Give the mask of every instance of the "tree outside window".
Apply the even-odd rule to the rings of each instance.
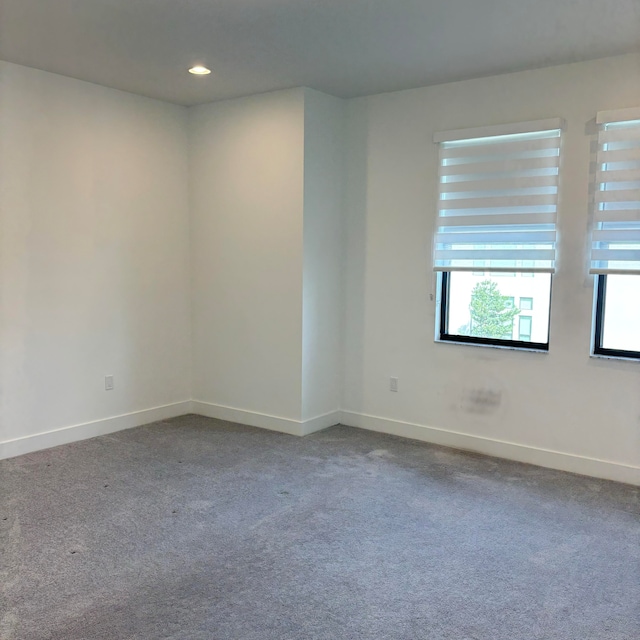
[[[512,339],[514,319],[521,311],[514,306],[514,301],[512,297],[501,295],[497,283],[489,280],[485,280],[476,284],[472,291],[470,305],[470,323],[459,328],[459,334],[464,335],[507,340]]]

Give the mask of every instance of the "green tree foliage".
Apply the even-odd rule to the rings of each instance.
[[[471,295],[470,312],[470,325],[465,327],[467,335],[498,339],[511,339],[512,335],[514,318],[521,312],[510,303],[510,298],[501,294],[496,283],[488,279],[475,285]]]

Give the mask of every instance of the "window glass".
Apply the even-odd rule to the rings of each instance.
[[[611,350],[619,350],[640,352],[640,275],[619,275],[611,274],[600,278],[606,277],[606,290],[602,307],[603,313],[601,339],[601,348]]]
[[[520,300],[519,308],[524,311],[525,310],[532,310],[533,308],[533,298],[529,297],[521,297]]]
[[[440,333],[441,339],[449,340],[464,337],[463,341],[499,344],[505,341],[521,341],[534,343],[538,346],[548,344],[548,336],[551,284],[551,275],[546,273],[535,273],[529,278],[506,278],[460,271],[446,273],[443,278],[443,305]],[[515,305],[516,298],[521,302],[520,307]],[[522,300],[526,314],[522,313]]]
[[[526,341],[531,341],[532,329],[532,320],[531,316],[519,316],[519,340]]]

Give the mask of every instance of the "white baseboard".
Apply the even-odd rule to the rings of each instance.
[[[0,459],[5,459],[60,445],[111,433],[186,414],[192,411],[191,401],[185,401],[143,410],[62,428],[7,441],[0,442]]]
[[[579,474],[633,484],[640,485],[640,467],[550,450],[468,434],[349,411],[335,411],[304,421],[275,416],[199,401],[184,401],[58,429],[12,440],[0,442],[0,459],[9,458],[56,446],[111,433],[191,413],[299,436],[304,436],[322,430],[339,423],[349,426],[400,436],[436,444]]]
[[[263,428],[269,430],[281,432],[293,435],[302,435],[301,430],[301,422],[293,419],[276,416],[230,407],[197,400],[192,400],[192,412],[199,415],[251,426]]]
[[[304,421],[301,423],[302,431],[301,435],[305,436],[325,429],[340,423],[342,415],[341,411],[337,410]]]
[[[304,436],[340,423],[341,411],[336,411],[304,421],[287,418],[210,403],[202,401],[194,400],[192,404],[192,412],[204,416],[280,432],[297,436]]]
[[[492,456],[559,470],[636,485],[640,485],[640,467],[534,447],[405,422],[369,415],[346,411],[341,411],[341,423],[345,425],[418,440],[458,449],[476,452]]]

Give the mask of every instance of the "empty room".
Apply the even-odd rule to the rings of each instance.
[[[637,0],[55,0],[0,0],[0,640],[640,640],[640,5]]]

